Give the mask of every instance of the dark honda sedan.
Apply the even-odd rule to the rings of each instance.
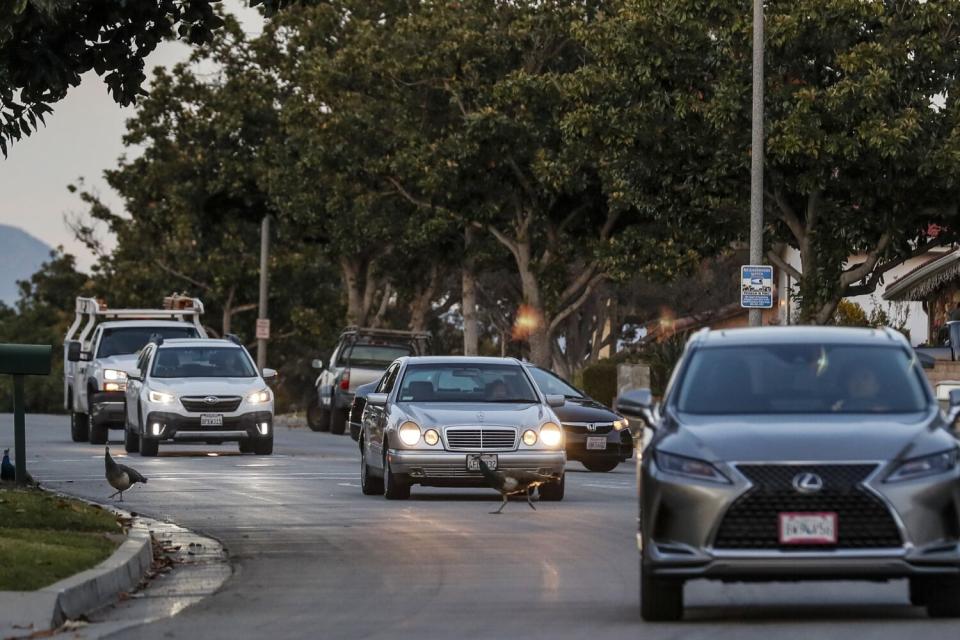
[[[646,421],[656,431],[642,459],[639,475],[640,505],[638,540],[641,553],[641,614],[647,620],[668,620],[682,617],[684,581],[703,578],[727,581],[870,580],[908,579],[910,600],[937,617],[960,617],[960,470],[954,422],[960,413],[960,392],[954,392],[949,415],[943,414],[907,340],[892,330],[788,327],[698,333],[689,341],[660,407],[651,407],[649,391],[627,392],[617,400],[620,412]]]
[[[563,406],[554,408],[554,412],[561,422],[565,434],[567,459],[580,461],[588,470],[596,472],[607,472],[632,457],[634,444],[627,420],[607,407],[589,397],[552,372],[527,363],[527,369],[544,395],[563,395],[566,401]]]

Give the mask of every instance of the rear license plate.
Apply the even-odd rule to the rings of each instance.
[[[605,450],[607,445],[607,437],[592,437],[588,436],[586,439],[586,450]]]
[[[223,414],[202,414],[200,418],[200,425],[204,427],[211,426],[223,426]]]
[[[468,471],[479,471],[480,468],[479,462],[481,458],[491,470],[496,470],[498,465],[498,456],[495,454],[468,454],[466,458]]]
[[[797,544],[818,544],[829,545],[836,544],[838,539],[838,517],[836,513],[802,513],[791,512],[779,514],[779,542],[784,545]]]

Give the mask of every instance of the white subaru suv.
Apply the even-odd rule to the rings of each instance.
[[[139,451],[143,456],[156,456],[160,442],[203,442],[216,445],[227,441],[238,442],[241,453],[271,454],[273,450],[274,396],[266,381],[276,377],[276,371],[265,368],[261,375],[247,350],[235,339],[169,339],[156,336],[140,351],[136,371],[129,375],[125,395],[126,404],[125,447],[128,453]]]

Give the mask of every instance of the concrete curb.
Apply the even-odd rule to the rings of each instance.
[[[110,557],[94,567],[41,589],[29,592],[0,592],[0,632],[5,637],[16,637],[58,627],[69,619],[75,619],[98,609],[117,597],[122,592],[129,591],[137,586],[152,565],[153,553],[149,530],[136,518],[124,541]],[[111,511],[123,513],[107,507]]]

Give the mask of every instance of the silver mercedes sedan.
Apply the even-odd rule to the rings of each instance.
[[[659,406],[653,406],[649,391],[625,392],[617,401],[619,412],[647,423],[655,432],[638,469],[641,613],[646,620],[670,620],[682,617],[684,581],[703,578],[727,581],[864,580],[908,579],[910,600],[936,617],[960,617],[960,471],[955,423],[960,411],[960,391],[954,393],[949,416],[942,412],[907,340],[892,330],[788,327],[699,332],[689,341]]]
[[[560,479],[539,487],[540,500],[562,500],[565,488],[564,471],[566,459],[562,431],[552,407],[563,406],[564,396],[546,396],[541,393],[524,366],[516,359],[472,357],[403,357],[391,364],[375,391],[367,396],[359,436],[362,492],[367,495],[384,495],[389,499],[407,499],[413,484],[428,486],[482,486],[485,482],[479,465],[482,459],[491,470],[526,470],[554,476]]]

